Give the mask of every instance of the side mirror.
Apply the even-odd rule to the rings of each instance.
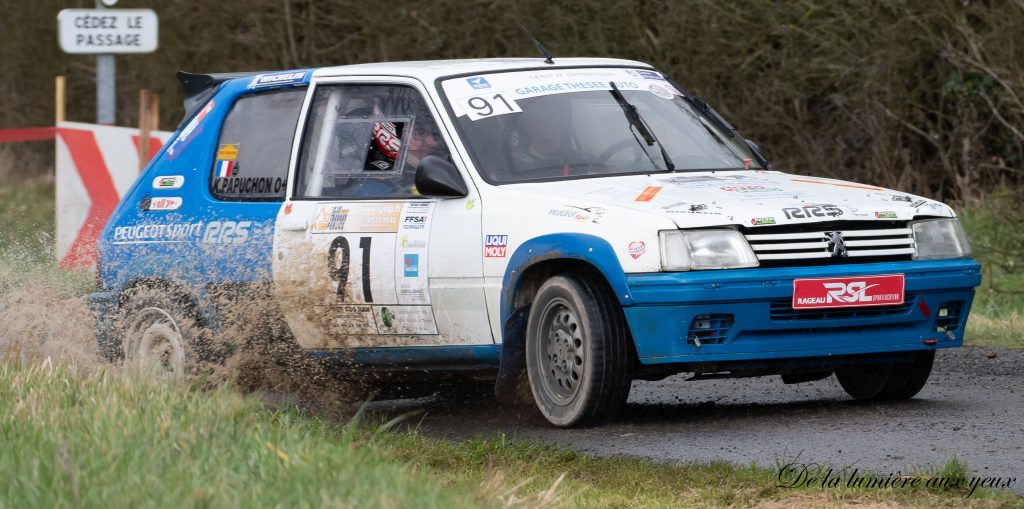
[[[435,156],[428,156],[423,158],[416,170],[415,177],[415,185],[418,192],[424,196],[447,197],[451,198],[468,196],[469,190],[458,171],[451,163],[442,158]]]

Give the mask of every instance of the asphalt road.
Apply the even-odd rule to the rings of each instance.
[[[853,467],[885,474],[939,466],[955,455],[977,475],[1018,478],[1013,490],[1024,494],[1024,351],[970,347],[939,351],[929,383],[913,401],[865,404],[852,401],[833,378],[804,384],[784,385],[779,377],[684,382],[684,375],[655,382],[635,382],[624,415],[599,427],[571,430],[554,429],[530,408],[508,408],[491,403],[453,404],[438,398],[410,401],[400,405],[403,410],[418,409],[427,411],[420,430],[429,435],[451,438],[504,435],[510,438],[527,438],[571,448],[593,455],[629,455],[672,462],[722,460],[773,467],[794,461]]]

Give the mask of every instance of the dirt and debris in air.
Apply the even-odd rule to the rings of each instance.
[[[92,328],[84,325],[92,323],[85,297],[67,297],[58,290],[42,283],[28,282],[21,286],[9,289],[0,295],[0,359],[27,362],[46,360],[65,362],[77,368],[89,370],[99,365],[96,341]]]
[[[207,365],[210,381],[217,384],[230,381],[247,390],[259,391],[272,406],[295,405],[317,413],[342,417],[352,411],[353,404],[362,400],[368,394],[360,384],[341,379],[321,360],[301,349],[291,336],[279,306],[268,286],[235,287],[227,286],[211,292],[211,301],[220,312],[221,322],[210,342],[215,361]]]
[[[258,393],[273,407],[296,406],[324,416],[344,418],[369,394],[360,384],[340,379],[321,362],[298,347],[289,335],[278,306],[263,288],[215,292],[213,298],[220,309],[227,309],[216,334],[202,332],[205,354],[212,354],[187,375],[209,386],[230,383],[244,391]],[[30,280],[4,281],[0,293],[0,362],[57,363],[87,372],[99,369],[123,369],[125,362],[110,363],[99,353],[92,318],[84,295],[69,295],[65,289],[42,280]]]

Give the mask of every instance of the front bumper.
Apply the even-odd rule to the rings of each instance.
[[[642,364],[742,361],[898,352],[960,346],[974,294],[974,288],[980,284],[980,265],[971,259],[956,259],[824,266],[637,274],[626,276],[634,305],[623,307]],[[842,277],[904,273],[906,299],[903,305],[872,308],[845,308],[827,311],[791,309],[793,280],[799,278]]]

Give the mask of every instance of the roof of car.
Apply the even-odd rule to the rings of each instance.
[[[321,68],[314,71],[314,77],[357,75],[395,75],[415,77],[425,81],[430,81],[440,77],[452,75],[498,72],[520,69],[583,67],[592,66],[624,66],[650,68],[649,64],[631,60],[603,58],[554,58],[554,64],[545,64],[543,58],[501,58],[389,62],[358,64]]]

